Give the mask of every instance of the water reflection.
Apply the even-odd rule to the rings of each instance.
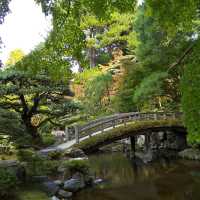
[[[85,190],[77,194],[75,200],[191,200],[200,200],[200,162],[177,160],[171,161],[162,160],[158,162],[146,165],[142,165],[129,160],[121,154],[114,154],[110,155],[108,154],[106,155],[97,155],[90,158],[91,163],[95,172],[96,176],[102,178],[106,180],[105,184],[98,186],[98,187]]]

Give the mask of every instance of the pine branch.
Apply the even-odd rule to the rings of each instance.
[[[169,66],[168,71],[177,66],[181,64],[182,64],[182,63],[185,59],[186,57],[192,53],[193,47],[194,47],[196,43],[194,43],[188,47],[184,52],[176,61],[176,62],[173,63]]]

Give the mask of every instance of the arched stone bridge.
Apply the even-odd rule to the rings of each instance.
[[[91,152],[98,148],[124,138],[131,137],[133,142],[135,136],[140,135],[144,135],[148,137],[144,140],[148,142],[149,138],[148,135],[153,132],[164,131],[170,130],[176,132],[177,136],[181,134],[186,134],[186,130],[183,125],[182,120],[182,113],[176,113],[156,112],[142,113],[135,112],[131,113],[121,113],[95,120],[83,125],[76,125],[72,127],[66,127],[65,134],[65,143],[61,144],[54,148],[55,149],[62,150],[73,147],[75,145],[82,149],[86,152]],[[52,149],[46,149],[47,151]]]

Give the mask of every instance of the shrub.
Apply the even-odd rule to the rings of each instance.
[[[15,191],[17,186],[17,179],[15,175],[6,169],[2,168],[0,170],[0,199],[6,199],[14,194]]]
[[[30,146],[32,142],[32,140],[31,136],[27,135],[28,134],[24,134],[16,138],[15,145],[15,146],[17,149],[27,147],[25,146]]]
[[[54,152],[50,152],[48,155],[49,159],[53,160],[57,160],[61,158],[62,154],[62,152],[60,151],[52,151]]]
[[[26,162],[25,168],[26,168],[27,175],[31,177],[31,176],[42,175],[48,175],[55,174],[59,165],[59,162],[57,161],[48,160],[48,158],[40,156],[40,155],[35,152],[31,149],[27,149],[25,150],[20,150],[18,153],[18,159],[21,161]],[[53,156],[58,156],[58,154],[56,154]]]
[[[49,146],[53,145],[56,141],[55,137],[53,135],[49,134],[44,134],[42,137],[42,141],[44,146]]]
[[[17,152],[17,156],[19,160],[19,161],[26,162],[32,161],[34,156],[35,156],[35,153],[33,149],[22,149]]]
[[[67,161],[63,163],[63,167],[71,173],[69,174],[75,174],[73,173],[79,172],[83,174],[88,174],[90,166],[89,167],[89,163],[88,160],[70,160],[72,161]]]
[[[57,173],[59,165],[61,164],[57,161],[44,160],[42,163],[40,170],[38,170],[38,174],[41,175],[45,175],[43,174],[48,175],[55,175]]]

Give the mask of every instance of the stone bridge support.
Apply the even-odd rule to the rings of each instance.
[[[148,132],[145,136],[144,150],[147,154],[151,149],[150,143],[151,141],[151,134],[149,133]]]
[[[132,158],[135,157],[136,149],[136,137],[135,136],[131,136],[130,138],[131,146],[131,156]]]

